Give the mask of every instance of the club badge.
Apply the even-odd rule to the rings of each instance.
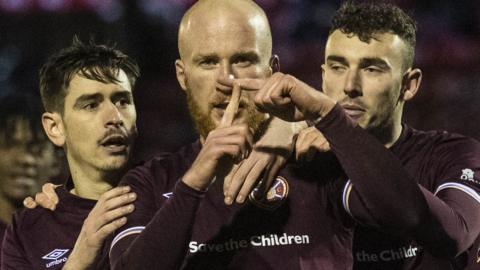
[[[256,206],[264,209],[272,211],[276,209],[281,206],[286,199],[288,195],[289,191],[289,186],[287,180],[281,176],[277,176],[277,177],[273,182],[271,187],[265,196],[261,199],[257,199],[254,195],[255,190],[249,194],[249,200]]]

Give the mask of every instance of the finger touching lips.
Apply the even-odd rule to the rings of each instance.
[[[225,110],[225,112],[222,118],[220,125],[222,127],[227,127],[231,126],[234,120],[236,114],[238,110],[240,101],[241,91],[240,85],[235,83],[233,87],[231,98],[229,103]]]

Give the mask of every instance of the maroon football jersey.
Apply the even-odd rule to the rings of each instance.
[[[112,243],[111,260],[114,269],[177,269],[179,264],[184,269],[289,269],[351,269],[352,220],[343,209],[341,198],[345,182],[336,180],[340,175],[323,174],[322,178],[316,177],[322,168],[297,165],[290,163],[281,171],[269,192],[266,199],[259,201],[252,198],[244,205],[226,206],[224,202],[222,181],[218,180],[193,204],[183,198],[194,192],[179,180],[190,166],[201,148],[198,142],[166,158],[154,159],[128,173],[123,182],[131,187],[138,195],[135,205],[135,211],[129,216],[127,225],[120,229]],[[136,264],[131,264],[127,257],[137,249],[139,258]],[[158,214],[170,207],[174,209],[160,219]],[[175,265],[168,260],[179,260]]]
[[[73,248],[84,221],[93,207],[94,207],[97,201],[81,198],[70,193],[63,186],[56,189],[59,199],[59,203],[54,211],[38,207],[34,209],[21,209],[15,213],[12,224],[8,227],[3,244],[2,257],[2,269],[61,269],[65,263]],[[108,253],[102,253],[97,258],[92,269],[108,269]]]
[[[0,239],[3,241],[5,233],[7,228],[7,224],[3,223],[5,222],[0,221]],[[1,255],[0,257],[0,267],[1,265]],[[0,253],[1,251],[1,245],[0,247]]]
[[[465,270],[480,270],[480,236],[476,241],[475,243],[470,249],[468,253],[467,260],[467,268],[466,266]]]
[[[480,155],[478,143],[471,139],[459,135],[438,131],[424,132],[415,130],[404,125],[401,136],[391,148],[392,153],[397,156],[410,176],[430,193],[442,198],[442,191],[453,189],[461,191],[460,195],[472,198],[480,204]],[[435,255],[411,237],[401,237],[391,233],[387,233],[367,227],[359,226],[355,231],[353,256],[355,261],[354,269],[434,269],[438,270],[445,269],[464,269],[466,254],[462,254],[453,259]],[[478,215],[478,213],[472,212],[465,214],[471,216]],[[438,247],[445,244],[438,242]],[[472,211],[466,207],[464,211]],[[450,220],[451,224],[457,220]]]

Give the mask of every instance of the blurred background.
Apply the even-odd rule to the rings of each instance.
[[[72,38],[75,34],[86,42],[92,37],[98,42],[116,43],[117,47],[137,60],[142,70],[142,75],[135,90],[135,97],[138,113],[139,136],[135,153],[135,160],[145,159],[158,151],[171,151],[196,138],[186,107],[185,96],[175,80],[174,61],[178,56],[177,47],[177,28],[182,15],[194,0],[0,0],[0,96],[12,91],[30,93],[38,97],[38,70],[50,54],[71,44]],[[398,0],[394,2],[411,13],[418,23],[416,65],[424,71],[424,77],[421,90],[414,100],[407,104],[405,122],[418,129],[445,129],[480,139],[480,9],[480,1],[470,0],[447,1],[431,0]],[[256,0],[266,11],[271,23],[274,41],[273,51],[280,56],[282,71],[292,74],[318,88],[321,84],[320,66],[323,60],[323,52],[332,13],[340,6],[340,0]]]

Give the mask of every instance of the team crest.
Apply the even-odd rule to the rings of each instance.
[[[255,190],[249,195],[249,200],[256,206],[264,209],[273,211],[283,204],[287,197],[289,192],[289,186],[287,180],[281,176],[277,176],[277,177],[273,182],[272,186],[269,190],[264,198],[260,199],[255,198],[254,194]]]

